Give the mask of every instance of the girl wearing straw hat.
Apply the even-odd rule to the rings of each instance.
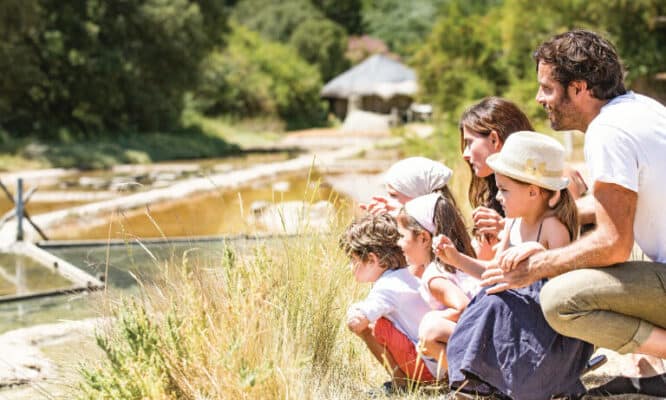
[[[498,242],[500,233],[504,226],[504,210],[496,196],[498,191],[495,181],[493,170],[487,163],[488,157],[499,152],[510,135],[519,131],[532,131],[533,129],[526,115],[511,101],[502,98],[490,96],[483,99],[465,110],[460,119],[459,128],[462,154],[464,159],[469,165],[472,176],[468,191],[469,200],[473,208],[472,217],[474,225],[475,245],[478,259],[493,259],[495,252],[494,247]],[[571,177],[568,188],[578,197],[587,190],[578,172],[572,169],[567,169],[566,175]]]
[[[579,394],[585,391],[579,379],[593,350],[590,344],[558,334],[546,322],[539,305],[539,292],[546,280],[541,280],[524,289],[504,291],[498,295],[488,295],[483,291],[473,299],[461,317],[448,344],[449,377],[451,386],[480,393],[497,392],[502,395],[518,399],[549,399],[554,396]],[[491,262],[480,261],[460,253],[446,236],[435,239],[438,259],[478,277],[491,264],[509,271],[521,261],[538,251],[564,246],[578,236],[578,223],[575,203],[567,189],[568,180],[564,176],[564,148],[553,138],[534,132],[524,131],[510,134],[500,152],[487,157],[486,163],[494,172],[498,191],[496,197],[507,217],[495,257]]]

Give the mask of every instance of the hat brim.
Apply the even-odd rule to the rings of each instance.
[[[516,169],[504,163],[500,157],[500,153],[496,153],[487,157],[486,164],[495,172],[519,181],[535,185],[549,190],[556,191],[564,189],[568,186],[569,180],[565,177],[552,177],[554,178],[540,176],[540,177],[528,174],[527,172]]]

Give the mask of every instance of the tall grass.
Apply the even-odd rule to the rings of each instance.
[[[76,397],[84,399],[212,399],[356,398],[388,377],[358,339],[346,330],[343,320],[349,303],[362,297],[367,288],[356,285],[347,267],[347,261],[337,245],[337,235],[305,231],[296,238],[284,238],[271,245],[258,246],[248,255],[241,255],[226,247],[222,249],[220,259],[212,265],[202,262],[190,253],[164,264],[163,271],[155,282],[142,287],[141,296],[112,302],[113,322],[98,333],[97,342],[106,356],[98,364],[81,366],[83,379]]]
[[[140,296],[109,302],[114,317],[108,327],[98,332],[97,342],[106,357],[96,363],[80,367],[82,379],[75,396],[81,399],[348,399],[367,398],[367,390],[378,386],[389,377],[360,339],[347,330],[344,321],[349,304],[364,297],[369,287],[355,284],[348,267],[348,261],[338,246],[338,236],[350,216],[343,212],[333,222],[329,234],[310,229],[306,220],[297,237],[286,237],[257,246],[249,253],[237,253],[230,247],[221,247],[218,258],[212,262],[196,257],[196,249],[160,266],[162,271],[157,279],[142,285]],[[402,398],[421,398],[423,393],[414,393]],[[309,193],[304,193],[305,201],[314,202]]]

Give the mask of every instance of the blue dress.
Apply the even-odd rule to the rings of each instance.
[[[525,288],[506,291],[495,295],[487,295],[484,290],[475,296],[461,316],[447,346],[448,369],[450,386],[461,391],[485,394],[495,393],[515,399],[546,400],[555,395],[573,395],[585,393],[579,378],[594,350],[591,344],[556,333],[547,323],[540,308],[539,292],[546,280],[541,280]]]

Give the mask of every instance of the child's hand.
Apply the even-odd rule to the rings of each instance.
[[[474,225],[474,233],[479,236],[487,236],[490,238],[497,237],[504,227],[504,218],[494,210],[486,207],[478,207],[472,211],[472,217]]]
[[[360,204],[360,208],[374,215],[386,213],[392,213],[400,208],[400,204],[390,199],[384,197],[378,196],[373,196],[372,201],[368,203]]]
[[[459,252],[451,240],[445,235],[438,235],[433,238],[432,243],[433,251],[437,257],[442,262],[454,266],[458,264],[457,261],[460,253]]]
[[[475,237],[473,244],[475,251],[478,260],[489,260],[494,258],[497,248],[500,242],[496,235],[489,234],[483,234]]]
[[[544,251],[545,249],[541,243],[532,241],[520,244],[513,247],[509,248],[500,254],[498,264],[503,271],[508,272],[517,267],[519,263],[537,252]]]
[[[355,333],[359,334],[369,326],[369,321],[363,313],[356,307],[352,305],[347,312],[347,325],[350,330]]]

